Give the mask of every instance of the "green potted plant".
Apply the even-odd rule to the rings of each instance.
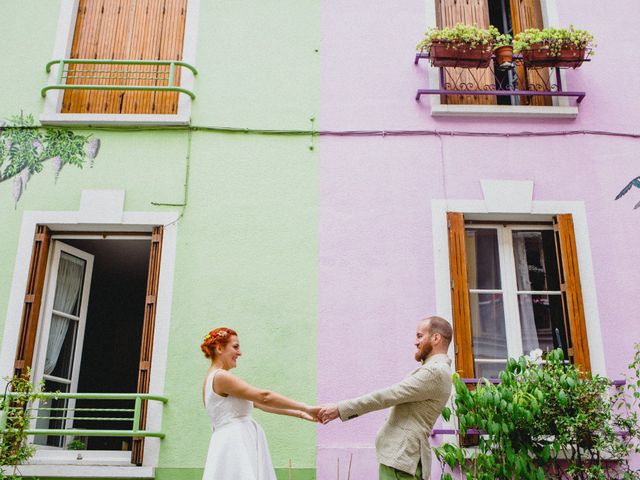
[[[494,51],[496,64],[501,67],[511,67],[513,63],[513,51],[512,36],[509,34],[501,34],[495,37]]]
[[[432,28],[425,33],[425,37],[417,46],[418,50],[427,52],[432,65],[438,67],[484,68],[489,67],[496,38],[500,35],[498,30],[493,26],[485,29],[472,25],[459,24],[452,27]]]
[[[592,54],[595,47],[593,36],[585,30],[575,29],[572,24],[568,29],[562,28],[528,29],[517,34],[514,39],[514,53],[521,53],[526,66],[533,67],[548,67],[577,68]]]

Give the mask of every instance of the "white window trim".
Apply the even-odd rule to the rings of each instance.
[[[576,201],[532,201],[529,214],[519,211],[509,215],[510,203],[509,197],[504,197],[499,208],[488,210],[484,200],[464,200],[460,199],[448,200],[434,199],[431,203],[432,222],[436,304],[437,315],[452,319],[452,312],[450,284],[451,280],[449,261],[447,212],[461,212],[468,218],[480,220],[538,221],[549,222],[555,214],[572,213],[575,233],[585,316],[585,320],[592,372],[606,376],[606,368],[595,285],[595,281],[587,222],[587,216],[584,202]],[[452,355],[452,361],[455,367],[455,359]]]
[[[90,219],[80,211],[26,211],[23,215],[18,241],[15,264],[0,354],[0,377],[10,377],[13,373],[13,366],[20,329],[20,323],[36,226],[41,223],[56,231],[109,232],[151,231],[154,226],[164,225],[153,348],[154,355],[152,361],[149,390],[153,394],[162,395],[164,391],[173,287],[177,241],[177,222],[180,214],[173,212],[123,212],[121,221],[115,223],[108,213],[96,211]],[[105,451],[100,458],[94,458],[95,465],[87,466],[93,454],[88,455],[81,465],[56,465],[52,460],[46,465],[22,465],[19,470],[26,476],[51,476],[52,471],[56,471],[56,476],[73,477],[130,478],[147,478],[153,476],[153,469],[159,464],[160,438],[147,438],[145,442],[143,466],[137,467],[123,461],[120,466],[113,465],[103,466]],[[147,424],[148,430],[161,431],[163,406],[158,402],[149,402]],[[52,455],[39,452],[32,462],[40,462],[41,455]]]
[[[39,118],[40,122],[44,125],[90,125],[94,124],[119,126],[136,125],[186,125],[190,123],[192,104],[191,98],[185,94],[179,94],[178,112],[176,115],[136,114],[60,114],[65,90],[49,90],[44,100],[43,111]],[[61,4],[56,37],[52,54],[52,59],[70,58],[79,0],[61,0]],[[199,22],[200,0],[188,0],[183,47],[183,61],[195,66],[196,54],[197,31]],[[194,90],[195,79],[193,73],[189,69],[183,68],[181,72],[181,85],[188,90]],[[48,85],[56,82],[59,67],[54,64],[48,78]]]
[[[429,95],[432,116],[471,116],[494,117],[557,118],[572,119],[577,117],[579,110],[577,106],[571,105],[567,97],[553,97],[553,106],[518,106],[496,105],[452,105],[442,104],[439,95]],[[543,17],[543,25],[548,26],[559,26],[559,19],[557,5],[557,0],[540,0]],[[436,0],[426,0],[426,27],[435,27],[437,23]],[[439,68],[431,66],[428,62],[424,62],[430,89],[439,89]],[[565,71],[560,72],[562,84],[567,85]]]

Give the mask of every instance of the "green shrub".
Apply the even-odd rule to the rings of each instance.
[[[550,351],[544,359],[523,357],[509,360],[505,369],[499,376],[501,382],[495,385],[483,379],[473,391],[454,374],[455,395],[454,408],[460,431],[474,428],[482,431],[477,449],[467,449],[448,443],[434,449],[437,457],[443,465],[442,479],[450,479],[453,471],[459,470],[465,479],[495,480],[563,478],[586,479],[622,478],[629,479],[640,478],[640,474],[631,470],[628,463],[629,454],[638,450],[638,400],[640,396],[640,346],[636,346],[635,358],[630,367],[633,378],[627,379],[626,388],[614,392],[608,379],[601,376],[581,373],[577,368],[565,362],[561,350]],[[452,412],[446,408],[442,415],[447,419]],[[619,435],[622,430],[629,435]]]
[[[27,431],[32,418],[30,407],[32,402],[42,397],[36,392],[30,380],[31,373],[28,369],[26,374],[22,377],[14,377],[10,379],[5,379],[7,383],[4,396],[0,400],[0,417],[5,425],[0,425],[0,478],[10,480],[21,478],[17,473],[17,467],[27,461],[35,453],[35,448],[27,443]],[[20,395],[14,396],[8,395],[8,391]]]

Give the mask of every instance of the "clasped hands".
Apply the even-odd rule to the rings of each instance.
[[[312,406],[308,407],[304,413],[310,416],[311,418],[304,418],[306,419],[318,422],[324,424],[326,424],[334,420],[339,417],[339,412],[337,404],[326,404],[319,406]]]

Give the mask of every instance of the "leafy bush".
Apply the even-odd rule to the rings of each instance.
[[[22,377],[14,377],[8,381],[0,405],[0,417],[2,421],[0,425],[0,478],[8,480],[14,480],[22,477],[16,475],[17,467],[27,461],[35,451],[34,447],[27,443],[27,432],[31,418],[30,403],[42,397],[34,389],[30,379],[31,373],[28,369],[26,374]],[[18,396],[8,396],[7,391],[12,392]]]
[[[477,449],[468,449],[446,443],[435,449],[436,455],[443,464],[443,479],[452,479],[451,472],[458,470],[468,479],[488,480],[564,478],[583,479],[640,478],[640,473],[631,471],[627,458],[632,451],[638,451],[638,400],[640,396],[640,385],[637,380],[640,372],[640,347],[637,346],[634,361],[630,366],[635,380],[628,380],[625,389],[613,393],[609,380],[601,376],[581,373],[577,368],[564,362],[562,350],[548,352],[545,359],[522,357],[518,360],[510,359],[505,370],[499,374],[501,382],[495,385],[484,379],[472,390],[458,376],[454,376],[455,408],[460,431],[475,429],[482,431]],[[446,418],[452,413],[446,408],[442,415]]]

